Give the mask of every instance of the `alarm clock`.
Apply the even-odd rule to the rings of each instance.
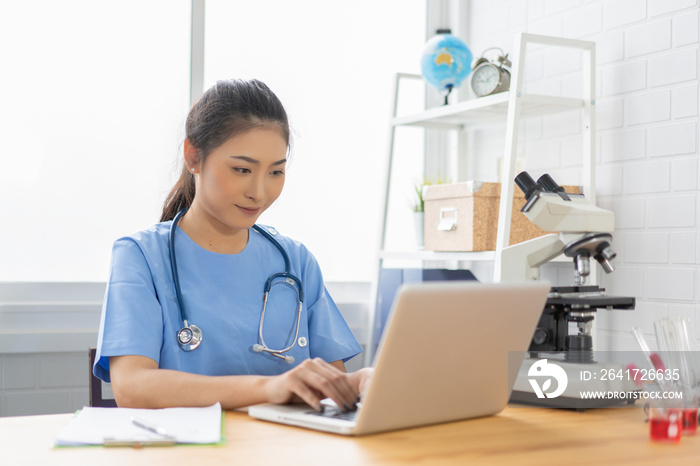
[[[491,47],[483,51],[482,56],[473,62],[472,67],[471,87],[475,94],[479,97],[495,94],[509,90],[511,76],[509,70],[505,68],[512,65],[508,58],[508,54],[504,54],[502,49],[498,47]],[[501,53],[493,60],[485,59],[485,53],[492,50],[497,50]]]

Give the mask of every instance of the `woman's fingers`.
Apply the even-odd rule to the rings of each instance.
[[[321,400],[326,397],[320,392],[312,388],[304,379],[304,377],[299,374],[292,374],[290,371],[288,379],[290,381],[288,389],[304,402],[313,408],[318,411],[322,411]]]
[[[324,398],[331,398],[342,410],[353,410],[358,397],[349,379],[348,374],[341,371],[322,360],[318,359],[305,361],[287,374],[290,381],[290,390],[315,409],[320,410],[320,401]]]
[[[358,370],[349,374],[349,379],[354,389],[362,396],[366,394],[371,382],[374,372],[374,368],[367,367]]]
[[[313,361],[317,363],[314,367],[324,379],[324,385],[326,389],[323,393],[335,401],[339,408],[346,411],[353,410],[357,401],[358,394],[355,390],[348,374],[327,363],[318,358]]]

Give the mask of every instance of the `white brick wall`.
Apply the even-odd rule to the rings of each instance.
[[[691,11],[690,13],[677,16],[673,19],[674,35],[674,43],[676,47],[692,44],[698,42],[698,32],[700,20],[698,16],[699,11]]]
[[[608,0],[603,2],[603,23],[605,29],[611,29],[641,21],[646,18],[646,0]]]
[[[698,184],[698,161],[694,158],[689,159],[684,159],[674,160],[672,164],[671,183],[673,191],[693,191],[697,190]]]
[[[504,0],[499,2],[471,2],[470,21],[476,26],[467,41],[482,49],[496,41],[505,42],[504,33],[511,33],[507,52],[511,51],[515,33],[520,31],[596,41],[597,84],[596,192],[599,206],[615,211],[615,231],[613,245],[618,252],[616,271],[609,275],[599,272],[600,282],[612,294],[633,296],[638,299],[636,311],[604,311],[598,317],[598,344],[601,349],[636,350],[637,345],[630,333],[630,326],[639,325],[655,345],[653,321],[678,314],[696,321],[700,316],[700,272],[700,247],[698,190],[700,186],[700,167],[698,163],[698,125],[699,105],[698,64],[700,12],[697,0]],[[560,117],[542,117],[541,131],[529,133],[521,151],[526,157],[525,165],[535,176],[545,172],[570,177],[580,176],[575,156],[581,136],[575,117],[565,114]],[[560,50],[539,47],[528,51],[530,59],[525,77],[525,92],[570,96],[582,88],[579,56]],[[522,24],[493,32],[488,25],[481,24],[480,8],[503,11],[522,10],[523,3],[527,6]],[[477,143],[491,148],[501,140]],[[694,325],[695,339],[700,339],[700,325]],[[554,276],[566,280],[566,273],[563,269]]]
[[[642,233],[626,234],[620,239],[624,239],[623,247],[624,255],[624,262],[632,264],[636,263],[667,264],[669,256],[669,235],[666,231],[656,233]]]
[[[609,96],[641,90],[645,88],[647,83],[646,74],[646,63],[643,61],[635,61],[637,62],[626,63],[602,69],[602,77],[600,85],[603,96]]]
[[[624,112],[627,117],[627,125],[630,126],[642,124],[669,120],[671,115],[671,95],[670,91],[662,91],[631,96],[624,100]]]
[[[686,301],[693,302],[695,295],[694,291],[695,281],[695,271],[692,269],[668,268],[650,268],[646,269],[645,293],[645,297],[656,300],[673,301]]]
[[[672,99],[673,117],[677,119],[688,117],[697,116],[698,114],[698,88],[695,86],[686,86],[684,87],[677,87],[672,90]]]
[[[667,50],[671,48],[671,19],[667,19],[660,21],[652,22],[628,29],[625,33],[625,56],[631,58],[655,52]]]
[[[649,139],[648,143],[649,151],[649,155],[653,157],[658,156],[693,154],[696,152],[696,144],[697,122],[695,121],[659,126],[650,128],[648,133]]]
[[[623,117],[624,99],[608,99],[610,100],[599,102],[596,106],[596,119],[597,129],[600,131],[610,129],[619,128],[623,126]]]
[[[697,47],[693,49],[675,53],[663,54],[649,58],[649,83],[651,87],[655,87],[695,80],[697,76]]]
[[[652,228],[671,228],[696,227],[696,195],[690,196],[675,196],[651,197],[646,200],[646,226]]]
[[[646,152],[645,139],[645,132],[641,130],[630,131],[612,132],[600,135],[601,145],[601,158],[603,162],[616,162],[644,158]]]
[[[669,257],[671,264],[695,264],[696,260],[696,233],[694,232],[680,232],[671,234]]]
[[[606,166],[602,167],[598,166],[596,170],[596,186],[595,191],[598,196],[614,196],[622,194],[622,168],[618,166]]]
[[[685,9],[695,7],[697,2],[694,0],[649,0],[649,15],[652,17]]]
[[[624,58],[624,34],[622,31],[618,31],[602,35],[596,41],[597,46],[596,53],[597,64],[600,65],[622,61]]]
[[[602,29],[602,5],[599,1],[582,7],[566,13],[563,18],[563,27],[569,37],[581,37],[600,32]]]
[[[653,193],[668,192],[670,188],[670,166],[668,162],[662,162],[658,163],[630,164],[624,171],[623,185],[625,194],[636,194]]]

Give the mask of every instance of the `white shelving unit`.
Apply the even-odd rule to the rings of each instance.
[[[400,80],[405,79],[423,79],[420,75],[397,73],[394,85],[394,103],[389,135],[385,171],[386,175],[382,208],[377,268],[372,289],[373,300],[370,305],[368,338],[364,364],[371,365],[374,349],[375,320],[379,273],[385,260],[390,259],[429,261],[494,261],[494,282],[499,280],[501,251],[509,245],[511,213],[520,117],[547,115],[579,109],[583,111],[582,126],[583,143],[582,147],[583,167],[582,186],[588,200],[595,203],[594,180],[595,115],[593,110],[595,103],[595,42],[522,33],[517,36],[515,41],[510,91],[429,109],[418,114],[396,117]],[[400,126],[415,126],[431,129],[462,131],[474,126],[501,123],[506,122],[506,135],[503,161],[496,250],[475,252],[393,251],[386,250],[387,219],[394,150],[395,129]],[[573,98],[543,95],[522,94],[525,55],[529,44],[569,48],[581,50],[583,58],[583,98]]]

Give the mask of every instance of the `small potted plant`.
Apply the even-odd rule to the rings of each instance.
[[[415,201],[413,209],[414,213],[414,221],[418,248],[421,249],[424,247],[424,201],[423,197],[426,187],[435,184],[442,184],[449,181],[446,181],[441,178],[434,179],[424,178],[421,183],[414,185],[414,189],[417,200]]]

